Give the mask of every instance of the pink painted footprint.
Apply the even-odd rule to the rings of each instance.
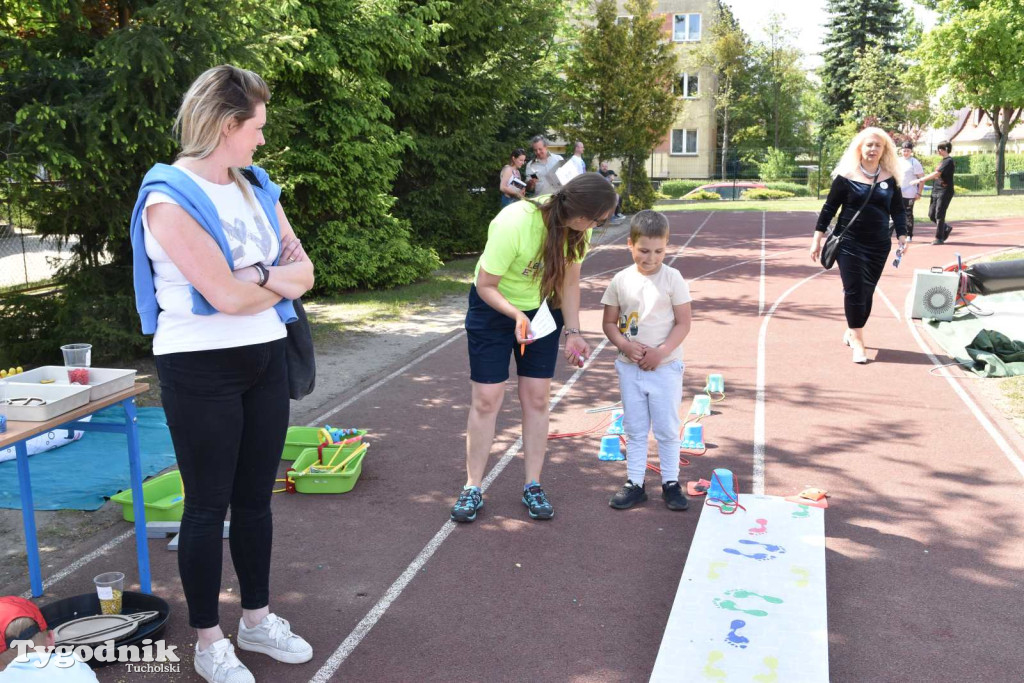
[[[755,521],[760,525],[749,529],[749,535],[764,535],[767,531],[767,519],[756,519]]]
[[[748,638],[737,633],[738,630],[746,626],[746,622],[742,620],[733,620],[730,625],[730,630],[725,639],[728,644],[741,649],[745,649],[750,642]]]

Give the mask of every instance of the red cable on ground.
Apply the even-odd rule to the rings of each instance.
[[[709,498],[705,500],[705,505],[717,508],[721,514],[728,515],[734,514],[737,509],[742,509],[746,512],[746,508],[739,503],[738,493],[735,498],[727,492],[716,472],[712,471],[713,480],[718,481],[719,486],[729,499],[734,505],[731,510],[725,511],[724,506],[730,503],[715,504],[711,502],[713,500]],[[738,491],[738,480],[733,474],[736,490]]]
[[[547,440],[584,436],[605,428],[611,421],[611,417],[610,415],[598,424],[588,430],[572,433],[557,433],[548,435]]]

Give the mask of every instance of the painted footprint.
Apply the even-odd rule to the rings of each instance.
[[[733,620],[730,625],[730,630],[725,639],[728,644],[741,649],[745,649],[750,642],[748,638],[737,633],[738,630],[746,626],[746,622],[742,620]]]
[[[776,597],[760,594],[742,589],[730,589],[725,592],[726,595],[739,599],[754,597],[760,598],[766,602],[773,604],[782,604],[784,600]]]
[[[753,676],[753,680],[759,683],[778,683],[778,677],[777,671],[778,667],[778,659],[772,656],[768,656],[763,659],[763,662],[767,669],[767,672]]]
[[[781,546],[763,543],[756,541],[744,539],[740,539],[738,543],[749,545],[758,545],[763,547],[766,551],[781,554],[785,554],[786,552],[785,548]]]
[[[713,598],[713,604],[722,609],[743,613],[753,616],[763,617],[768,615],[767,611],[756,609],[743,609],[738,606],[733,601],[720,598]]]
[[[741,556],[760,561],[772,560],[776,558],[776,555],[765,553],[746,554],[736,549],[730,548],[724,548],[723,551],[730,554]]]
[[[808,586],[810,573],[807,569],[800,567],[791,567],[791,572],[796,575],[795,584],[797,587],[804,588]]]
[[[727,561],[721,561],[709,563],[707,577],[711,580],[718,580],[722,576],[718,573],[718,569],[724,568],[729,565]]]
[[[796,519],[808,518],[810,515],[809,510],[809,506],[799,505],[800,510],[792,512],[791,518]]]
[[[748,533],[751,535],[764,535],[767,531],[767,519],[755,519],[756,523],[760,525],[749,529]]]
[[[721,681],[726,679],[727,675],[725,671],[714,666],[725,657],[721,651],[712,651],[709,652],[706,664],[703,669],[703,673],[706,679]]]

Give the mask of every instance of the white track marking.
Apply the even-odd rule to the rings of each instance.
[[[687,241],[679,248],[669,261],[667,265],[671,267],[677,259],[681,256],[683,252],[696,237],[710,220],[714,214],[714,212],[709,212],[708,216],[704,220],[691,235]]]
[[[457,523],[447,520],[411,563],[338,647],[310,680],[310,683],[326,683],[384,615],[390,606],[400,595],[456,527]],[[549,410],[558,404],[579,378],[590,366],[609,342],[606,338],[595,350],[583,367],[578,369],[551,400]],[[482,482],[481,488],[484,492],[519,452],[522,446],[522,437],[508,448],[499,461]]]
[[[762,218],[761,246],[760,263],[759,305],[758,312],[759,317],[763,314],[765,302],[765,286],[766,234],[766,212],[762,211]]]
[[[881,296],[884,302],[893,314],[898,323],[902,320],[901,316],[899,312],[888,297],[885,294],[881,287],[876,286],[876,290]]]
[[[93,560],[106,554],[124,541],[134,537],[134,526],[131,530],[124,532],[86,555],[70,564],[43,581],[43,588],[44,594],[46,590],[76,571]],[[32,598],[31,590],[23,593],[21,597],[28,599]]]
[[[753,460],[752,491],[754,495],[765,495],[765,456],[766,452],[765,425],[765,360],[767,329],[772,316],[781,303],[795,290],[812,279],[828,272],[827,270],[821,270],[793,285],[778,298],[763,318],[758,338],[754,431]]]

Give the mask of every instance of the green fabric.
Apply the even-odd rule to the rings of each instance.
[[[974,371],[985,376],[1002,377],[1024,375],[1024,342],[1015,341],[998,332],[983,329],[966,348],[967,352],[975,362]]]
[[[1017,368],[1022,359],[1008,358],[1001,355],[1006,351],[1013,353],[1011,346],[1024,340],[1024,292],[1016,291],[977,297],[973,303],[981,310],[993,314],[989,316],[977,316],[965,309],[959,309],[951,322],[929,321],[922,326],[951,358],[972,369],[977,375],[997,377],[1024,374]],[[997,334],[1012,345],[994,346],[992,334]]]
[[[501,277],[497,290],[514,306],[521,311],[537,309],[541,305],[540,288],[540,272],[543,266],[539,258],[545,235],[545,227],[540,209],[530,201],[518,201],[503,209],[490,223],[487,242],[483,253],[477,263],[474,276],[475,281],[482,267],[487,273]],[[589,246],[592,230],[587,230],[585,243]],[[539,197],[537,201],[544,202],[548,197]]]

